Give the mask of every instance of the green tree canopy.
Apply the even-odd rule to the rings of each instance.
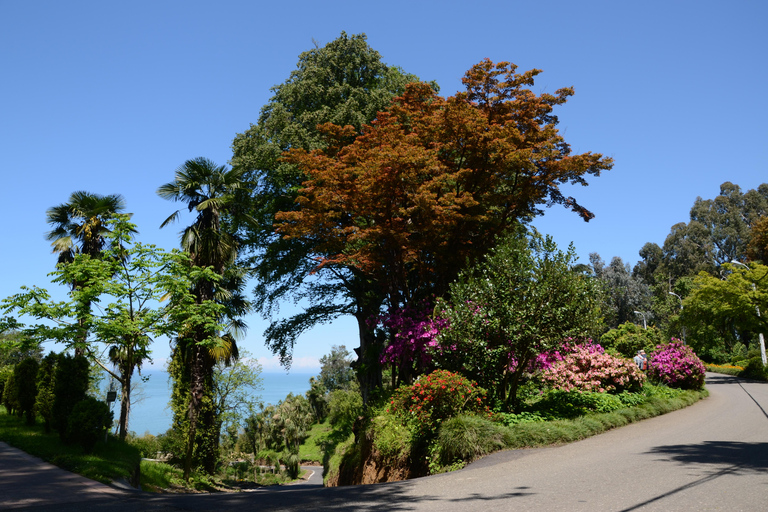
[[[756,345],[760,332],[768,332],[768,318],[762,313],[768,311],[768,267],[757,263],[750,264],[748,269],[732,263],[726,263],[722,265],[725,276],[724,280],[706,273],[701,273],[694,279],[692,292],[684,299],[684,307],[681,314],[682,321],[693,335],[688,336],[689,342],[697,352],[711,351],[720,348],[716,345],[722,344],[729,352],[737,342]],[[704,334],[713,329],[717,336],[697,336],[698,331]]]
[[[299,313],[288,318],[275,320],[266,333],[267,343],[286,366],[290,366],[293,344],[301,332],[319,323],[327,322],[341,315],[355,313],[355,304],[368,303],[362,308],[376,313],[382,300],[380,294],[370,293],[363,278],[346,273],[343,278],[346,285],[335,280],[320,281],[312,276],[314,265],[310,246],[301,241],[285,239],[274,231],[274,217],[277,212],[294,210],[298,190],[306,178],[302,169],[280,157],[289,149],[325,149],[328,140],[317,126],[329,123],[352,127],[353,133],[361,134],[363,126],[373,121],[391,102],[392,98],[404,91],[406,84],[419,79],[383,62],[380,54],[369,46],[365,34],[351,35],[342,32],[339,38],[301,54],[296,68],[285,81],[272,89],[274,95],[262,109],[257,123],[234,138],[232,166],[242,171],[249,190],[239,195],[238,206],[255,220],[250,226],[240,226],[249,267],[254,269],[257,282],[255,289],[255,307],[267,318],[277,316],[282,300],[304,301],[310,305]]]

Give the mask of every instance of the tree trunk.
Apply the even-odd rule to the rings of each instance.
[[[373,329],[368,326],[367,320],[369,316],[361,312],[355,315],[358,323],[360,342],[360,347],[354,350],[359,358],[354,364],[359,384],[364,406],[368,404],[372,391],[382,386],[382,372],[380,359],[381,349],[381,343],[376,338]]]
[[[121,405],[119,423],[119,439],[124,441],[127,434],[127,427],[130,408],[131,377],[132,370],[131,372],[124,369],[122,377],[123,379],[121,397]]]
[[[189,481],[197,434],[197,424],[202,403],[204,389],[205,349],[196,343],[193,349],[193,359],[190,380],[189,429],[184,467],[184,477],[185,481]]]

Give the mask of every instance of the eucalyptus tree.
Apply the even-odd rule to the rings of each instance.
[[[211,340],[209,333],[201,326],[177,338],[172,354],[175,386],[186,387],[188,391],[175,393],[177,424],[187,426],[188,432],[184,474],[188,479],[194,459],[210,473],[214,472],[218,454],[218,423],[213,397],[214,366],[218,360],[230,360],[237,357],[236,335],[246,327],[241,318],[250,308],[250,304],[243,298],[242,291],[246,277],[245,273],[236,263],[240,242],[236,235],[226,228],[225,216],[246,224],[241,218],[248,217],[237,209],[237,193],[242,187],[243,170],[219,166],[208,159],[202,157],[186,161],[176,171],[174,180],[159,187],[157,192],[160,197],[172,201],[185,203],[188,211],[196,215],[193,223],[180,232],[181,248],[189,255],[192,266],[211,269],[220,279],[199,279],[191,291],[199,303],[213,301],[225,306],[220,321],[227,326],[227,332],[221,332]],[[164,227],[178,220],[182,210],[177,210],[162,223]],[[187,412],[178,409],[187,401]]]

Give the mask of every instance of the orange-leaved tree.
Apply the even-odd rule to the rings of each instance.
[[[562,204],[588,221],[594,215],[573,198],[562,195],[560,184],[587,184],[586,177],[612,168],[612,160],[597,153],[574,154],[556,127],[558,121],[551,111],[574,93],[571,87],[558,90],[555,94],[536,95],[530,90],[539,69],[519,74],[512,63],[485,60],[469,69],[463,80],[467,90],[448,98],[439,97],[427,83],[411,83],[399,98],[355,139],[352,128],[327,124],[322,127],[329,140],[326,150],[291,150],[283,158],[299,167],[308,178],[297,198],[298,208],[276,214],[276,229],[285,236],[311,244],[317,271],[338,275],[340,269],[365,277],[368,284],[386,298],[386,307],[397,308],[432,295],[442,296],[461,269],[489,251],[498,236],[518,222],[525,222],[542,213],[542,205]],[[365,353],[366,330],[371,328],[361,324],[361,353]],[[372,359],[362,366],[371,369]]]

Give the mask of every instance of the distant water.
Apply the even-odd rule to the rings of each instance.
[[[129,420],[128,430],[142,436],[146,431],[154,435],[166,432],[172,423],[172,414],[168,405],[171,392],[171,386],[168,373],[161,370],[153,370],[142,373],[150,378],[146,383],[142,383],[136,392],[135,390],[132,398],[139,401],[133,404]],[[262,382],[261,401],[265,404],[275,404],[285,398],[289,393],[298,394],[304,394],[309,388],[309,379],[316,373],[290,373],[280,372],[270,373],[264,372],[261,374]],[[116,418],[119,414],[119,402],[112,405]]]

